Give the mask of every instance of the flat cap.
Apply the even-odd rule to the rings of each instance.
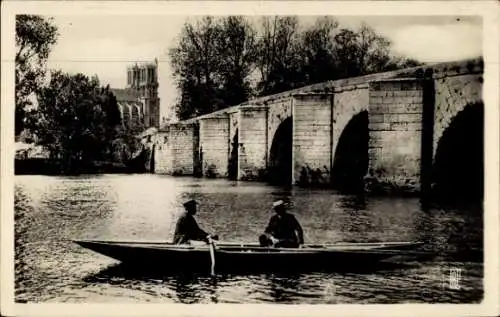
[[[196,205],[200,205],[199,204],[196,200],[191,199],[193,200],[189,200],[187,201],[182,205],[185,207]]]

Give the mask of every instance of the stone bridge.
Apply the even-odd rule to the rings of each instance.
[[[483,190],[483,116],[484,108],[482,99],[483,61],[479,58],[463,61],[438,64],[321,83],[274,95],[258,98],[226,109],[160,128],[155,138],[155,172],[176,175],[195,175],[209,177],[225,177],[236,180],[264,180],[275,183],[302,185],[332,186],[343,189],[358,189],[418,192],[431,187],[446,191]]]

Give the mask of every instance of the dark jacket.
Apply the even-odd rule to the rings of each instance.
[[[281,240],[286,240],[302,244],[304,243],[303,238],[303,231],[301,226],[293,214],[285,213],[281,215],[277,214],[271,217],[270,221],[266,229],[265,228],[265,233],[272,235],[275,238]]]
[[[176,244],[180,244],[189,242],[189,240],[207,241],[208,234],[199,227],[194,217],[190,213],[185,212],[178,220],[176,225],[173,242]]]

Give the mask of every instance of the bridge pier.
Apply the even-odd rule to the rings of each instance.
[[[171,124],[159,130],[156,137],[156,145],[154,153],[155,173],[174,175],[193,175],[195,172],[196,163],[198,156],[196,155],[198,144],[198,135],[195,123],[188,124],[184,123]]]
[[[229,118],[227,114],[222,114],[214,117],[206,117],[199,120],[199,148],[201,160],[202,172],[203,176],[214,178],[219,177],[228,177],[229,147]]]
[[[423,80],[411,78],[403,78],[399,79],[390,79],[378,80],[370,82],[369,95],[369,108],[368,112],[369,122],[369,147],[368,151],[369,159],[368,173],[365,179],[368,191],[392,191],[419,192],[421,188],[421,174],[422,152],[423,146],[432,146],[432,142],[428,144],[422,144],[424,104]]]
[[[239,108],[239,113],[238,160],[238,180],[263,180],[265,176],[267,165],[267,108],[263,106],[243,106]]]
[[[292,154],[293,160],[292,183],[302,185],[323,185],[330,184],[330,173],[332,162],[331,141],[332,143],[332,95],[321,93],[316,93],[312,94],[297,94],[293,96],[292,108],[293,128],[293,149]]]

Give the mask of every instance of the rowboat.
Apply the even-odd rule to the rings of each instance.
[[[352,267],[369,265],[392,257],[410,254],[415,249],[422,244],[418,242],[382,242],[360,243],[304,244],[299,248],[286,248],[264,247],[251,243],[217,242],[212,250],[209,244],[194,244],[178,245],[166,242],[116,241],[82,240],[73,240],[80,246],[127,264],[152,267],[161,267],[163,271],[169,269],[173,270],[190,271],[205,270],[215,263],[217,271],[247,270],[258,271],[266,271],[290,269],[302,270],[307,269],[329,269],[339,267]]]

